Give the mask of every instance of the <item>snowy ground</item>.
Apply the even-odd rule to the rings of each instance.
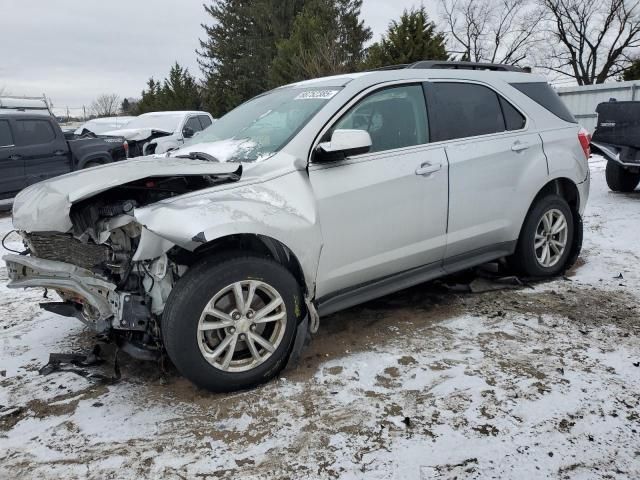
[[[568,279],[559,279],[530,290],[493,292],[477,295],[450,292],[429,283],[323,319],[321,330],[298,367],[270,384],[250,392],[216,396],[199,391],[171,372],[163,375],[153,366],[125,359],[122,381],[108,387],[67,372],[39,376],[36,370],[46,362],[49,352],[84,351],[93,345],[92,335],[75,322],[39,311],[40,292],[11,291],[0,285],[0,478],[365,478],[369,479],[538,478],[640,478],[640,312],[638,301],[640,281],[640,191],[629,195],[609,193],[604,182],[604,162],[592,161],[592,193],[585,220],[585,244],[581,262]],[[11,228],[8,219],[0,220],[0,233]]]

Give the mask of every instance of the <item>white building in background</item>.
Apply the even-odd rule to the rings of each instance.
[[[593,85],[565,87],[558,88],[557,92],[581,125],[591,132],[593,132],[597,123],[597,115],[595,112],[596,107],[599,103],[606,102],[613,98],[619,101],[640,100],[640,81],[627,81],[625,82],[615,82]]]

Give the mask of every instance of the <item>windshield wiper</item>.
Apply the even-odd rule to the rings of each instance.
[[[196,160],[203,160],[211,162],[215,162],[220,163],[220,160],[214,156],[204,152],[190,152],[185,155],[177,155],[173,158],[184,158]]]

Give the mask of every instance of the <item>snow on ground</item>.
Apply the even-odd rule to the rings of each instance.
[[[38,311],[41,292],[11,291],[0,285],[0,478],[343,478],[347,479],[560,478],[640,478],[640,312],[638,308],[640,237],[640,194],[613,194],[604,183],[604,161],[595,158],[592,162],[592,193],[585,220],[584,254],[571,276],[521,291],[508,290],[475,295],[450,292],[431,282],[323,319],[321,329],[296,370],[286,371],[282,378],[256,390],[228,395],[211,395],[196,389],[171,371],[162,374],[156,366],[122,358],[122,381],[106,386],[70,373],[37,374],[51,352],[87,351],[93,344],[92,334],[73,321]],[[0,233],[11,229],[9,219],[0,220]],[[0,279],[6,279],[6,269],[0,268]],[[110,375],[108,364],[99,370]]]

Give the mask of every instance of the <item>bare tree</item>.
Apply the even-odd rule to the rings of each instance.
[[[92,103],[90,108],[92,113],[97,117],[105,117],[114,116],[118,113],[120,106],[120,97],[116,94],[102,94],[95,99]]]
[[[620,75],[630,64],[629,53],[634,48],[640,46],[640,9],[638,0],[602,0],[598,1],[572,0],[538,0],[548,14],[545,30],[550,41],[549,48],[539,65],[554,72],[574,78],[579,85],[603,83],[608,79]]]
[[[459,55],[461,59],[479,62],[518,64],[524,62],[530,48],[538,39],[538,29],[545,13],[529,0],[441,0],[442,15],[447,27],[451,52]]]

